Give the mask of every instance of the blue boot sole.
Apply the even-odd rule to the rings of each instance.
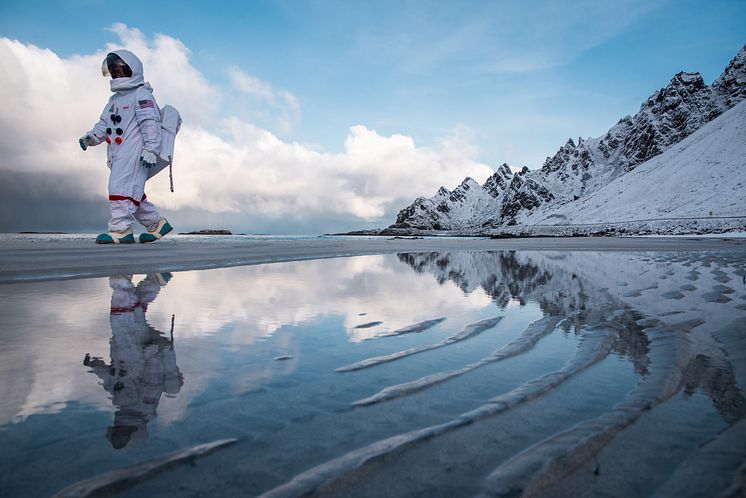
[[[106,233],[102,233],[97,236],[95,240],[96,244],[135,244],[134,234],[129,234],[124,237],[118,239],[118,242],[114,240],[114,239],[110,234]]]

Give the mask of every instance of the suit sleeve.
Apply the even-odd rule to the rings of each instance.
[[[160,150],[161,138],[160,110],[151,92],[146,89],[141,87],[138,91],[136,97],[135,112],[138,123],[140,127],[140,132],[143,138],[145,149],[158,154]]]
[[[90,145],[97,145],[101,143],[106,137],[106,130],[109,125],[107,119],[109,114],[108,110],[110,106],[110,101],[109,101],[102,112],[98,121],[94,126],[87,134],[95,138],[95,143],[91,142]]]

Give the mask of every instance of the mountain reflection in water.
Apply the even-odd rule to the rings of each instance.
[[[746,282],[745,259],[735,254],[645,255],[573,252],[564,254],[459,252],[455,254],[400,254],[399,258],[419,273],[431,272],[440,284],[451,280],[467,293],[479,286],[503,306],[512,300],[538,302],[545,315],[558,315],[568,318],[561,323],[566,329],[571,323],[577,331],[603,322],[619,331],[609,352],[629,357],[642,379],[612,411],[593,420],[584,421],[521,452],[495,468],[481,488],[489,496],[513,495],[516,489],[529,493],[563,494],[558,482],[570,476],[578,481],[577,472],[616,438],[618,434],[644,414],[683,390],[686,399],[698,390],[707,395],[727,426],[739,429],[740,441],[732,441],[733,431],[725,431],[708,445],[725,445],[731,458],[720,458],[725,473],[730,472],[735,480],[728,491],[744,492],[744,485],[738,474],[746,460],[746,446],[743,441],[746,400],[743,393],[746,377],[746,320],[744,303],[726,306],[738,291],[729,285],[740,287],[741,300],[746,299],[743,286]],[[683,491],[678,474],[675,479],[663,484],[661,490],[678,487],[677,492]],[[699,485],[706,489],[690,489],[684,494],[710,493],[709,484],[700,480]]]
[[[744,322],[746,316],[744,303],[730,307],[704,305],[703,295],[719,295],[711,302],[721,302],[724,297],[737,291],[722,284],[735,281],[744,293],[746,259],[732,256],[724,260],[714,256],[698,254],[692,256],[647,254],[642,257],[629,254],[577,252],[573,253],[522,253],[507,252],[401,253],[398,258],[419,273],[432,273],[441,285],[450,280],[465,292],[472,292],[480,287],[500,306],[505,307],[511,300],[537,302],[545,315],[570,317],[569,321],[563,323],[564,329],[601,319],[618,321],[622,326],[623,332],[613,348],[614,352],[631,360],[639,374],[646,375],[649,362],[650,341],[639,324],[643,319],[664,321],[670,324],[700,322],[698,328],[717,334],[719,329]],[[732,364],[722,347],[712,347],[704,353],[694,352],[683,372],[682,386],[689,395],[697,387],[711,395],[716,406],[722,405],[715,399],[736,386]],[[661,298],[672,291],[666,289],[676,289],[692,295],[684,301]],[[735,396],[738,400],[727,404],[738,406],[736,418],[744,418],[743,396]],[[693,275],[704,282],[697,287],[681,283],[681,278],[672,278],[678,274],[690,283]],[[711,270],[709,281],[692,267],[698,263]],[[640,292],[621,291],[630,288],[646,290],[644,298]],[[742,281],[728,277],[728,269]],[[726,420],[733,420],[733,416],[723,415]]]
[[[0,446],[7,448],[0,459],[1,491],[9,496],[46,495],[101,473],[134,485],[135,495],[237,495],[298,496],[315,493],[327,496],[508,496],[520,492],[550,496],[641,495],[718,495],[737,482],[738,469],[746,462],[746,337],[746,254],[730,252],[634,252],[458,251],[340,258],[179,273],[169,283],[170,273],[96,279],[0,286]],[[193,467],[173,465],[161,457],[177,450],[236,438]],[[145,461],[158,470],[145,478],[131,467]]]

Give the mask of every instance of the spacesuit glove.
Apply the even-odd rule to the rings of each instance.
[[[156,166],[157,157],[155,153],[147,150],[143,149],[141,153],[140,159],[141,165],[146,168],[150,168]]]
[[[90,133],[88,133],[79,139],[79,145],[84,152],[88,146],[92,146],[97,145],[101,142],[95,138],[96,137]]]

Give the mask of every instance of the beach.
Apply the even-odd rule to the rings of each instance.
[[[497,239],[481,238],[447,238],[327,237],[323,236],[283,239],[242,237],[174,236],[155,243],[114,246],[102,246],[94,244],[92,238],[45,235],[5,235],[0,241],[0,282],[26,281],[105,276],[120,274],[193,270],[323,258],[407,252],[435,252],[464,250],[475,251],[679,251],[740,250],[746,248],[746,238],[663,237],[570,237]]]

